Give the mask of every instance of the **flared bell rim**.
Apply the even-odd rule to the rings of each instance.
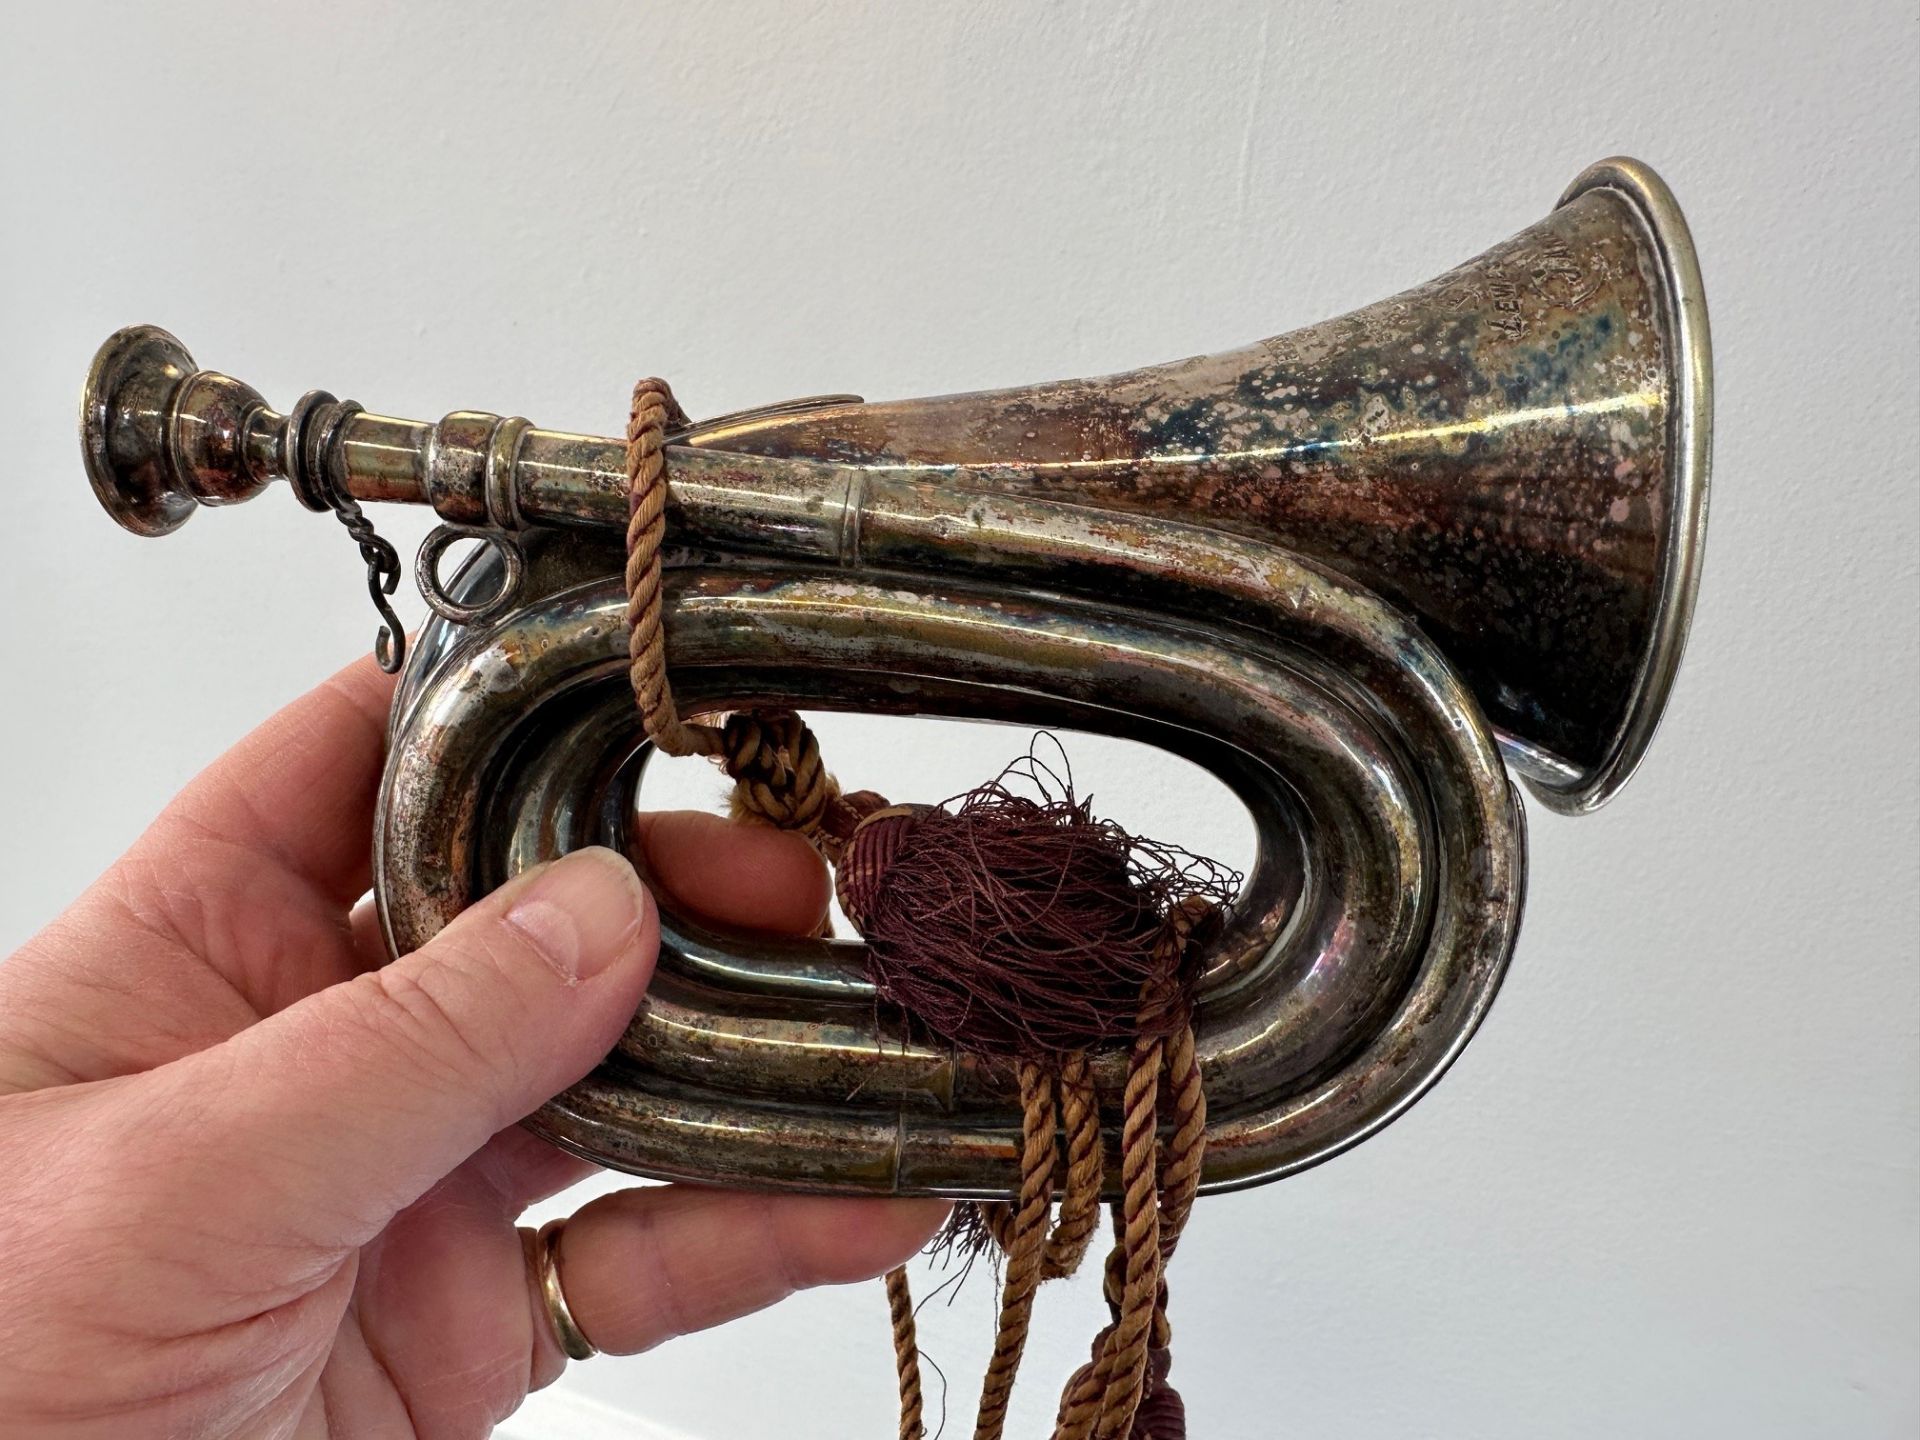
[[[1704,287],[1690,230],[1671,191],[1650,166],[1629,157],[1613,157],[1589,166],[1565,189],[1556,209],[1596,190],[1609,190],[1631,204],[1646,228],[1659,265],[1671,340],[1672,370],[1669,412],[1669,521],[1650,633],[1622,719],[1597,764],[1577,768],[1504,735],[1503,746],[1518,761],[1533,794],[1555,812],[1573,815],[1589,813],[1609,801],[1630,778],[1643,759],[1666,709],[1688,636],[1698,588],[1707,516],[1712,427],[1712,360]]]

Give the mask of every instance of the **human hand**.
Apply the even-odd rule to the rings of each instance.
[[[390,682],[362,662],[284,710],[195,780],[79,901],[0,967],[0,1434],[64,1440],[101,1436],[479,1437],[566,1364],[530,1280],[520,1211],[592,1171],[514,1123],[589,1070],[620,1036],[651,976],[658,936],[655,907],[626,860],[589,850],[529,873],[471,907],[423,949],[390,965],[364,893],[370,882],[369,837]],[[909,1255],[942,1219],[941,1202],[780,1197],[673,1186],[636,1188],[590,1202],[568,1223],[561,1263],[571,1313],[599,1349],[627,1354],[770,1304],[798,1287],[868,1278]],[[828,890],[821,862],[796,836],[675,813],[641,826],[649,869],[687,905],[731,924],[804,933],[824,914]]]

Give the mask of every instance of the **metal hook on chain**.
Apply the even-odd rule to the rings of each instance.
[[[313,511],[332,511],[357,545],[366,569],[367,592],[382,621],[374,646],[374,655],[383,672],[396,673],[404,662],[406,647],[405,632],[387,597],[395,594],[403,569],[395,546],[379,535],[345,486],[340,441],[346,423],[364,408],[355,401],[340,401],[326,391],[309,391],[294,406],[283,434],[282,468],[301,503]]]

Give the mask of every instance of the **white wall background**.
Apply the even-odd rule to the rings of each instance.
[[[8,9],[0,42],[0,383],[8,476],[0,592],[6,822],[0,831],[0,947],[25,938],[117,853],[179,784],[260,717],[368,644],[372,628],[350,543],[282,495],[197,520],[164,545],[123,536],[96,511],[79,466],[72,410],[92,349],[117,325],[154,320],[282,405],[319,384],[400,415],[476,406],[611,433],[634,374],[665,372],[696,413],[830,388],[902,396],[1109,370],[1240,342],[1351,308],[1434,274],[1537,218],[1584,163],[1623,150],[1659,167],[1687,207],[1704,262],[1719,368],[1717,471],[1707,564],[1692,647],[1663,733],[1635,784],[1602,816],[1575,823],[1536,813],[1530,906],[1516,966],[1489,1023],[1439,1090],[1382,1136],[1310,1175],[1203,1205],[1177,1263],[1178,1378],[1200,1437],[1896,1437],[1920,1424],[1920,966],[1916,938],[1916,275],[1916,14],[1911,4],[863,4],[128,6],[71,2]],[[695,1438],[892,1434],[883,1298],[863,1287],[818,1295],[642,1358],[576,1366],[564,1389]],[[831,754],[860,757],[855,783],[944,794],[1002,761],[1008,737],[980,731],[950,755],[889,760],[853,719],[824,725]],[[1095,1279],[1043,1296],[1016,1433],[1035,1435],[1100,1314]],[[963,1433],[990,1331],[986,1285],[925,1322]],[[1240,830],[1176,796],[1170,768],[1143,812],[1171,835],[1234,849]],[[600,1433],[550,1400],[523,1433]],[[1097,746],[1083,763],[1097,791],[1117,762]],[[387,517],[407,549],[425,521]]]

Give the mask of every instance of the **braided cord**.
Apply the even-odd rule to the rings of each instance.
[[[689,725],[680,718],[667,678],[660,548],[664,538],[667,497],[665,442],[669,428],[683,427],[687,420],[664,380],[647,377],[634,386],[626,437],[626,465],[629,505],[625,575],[630,680],[646,732],[660,749],[671,755],[713,755],[719,751],[719,736],[712,726]]]
[[[734,817],[798,831],[818,846],[836,851],[839,844],[822,829],[841,801],[840,789],[822,762],[816,737],[798,715],[786,709],[734,713],[722,727],[682,719],[669,684],[665,642],[662,546],[668,497],[666,435],[690,423],[665,381],[649,377],[636,383],[632,396],[626,442],[629,512],[624,573],[630,682],[646,734],[663,752],[676,756],[699,755],[718,759],[736,784],[730,802]]]
[[[1205,1143],[1206,1106],[1191,1026],[1183,1013],[1171,1027],[1167,1018],[1187,1003],[1173,979],[1208,905],[1194,899],[1173,907],[1156,947],[1160,976],[1144,991],[1124,1095],[1120,1153],[1122,1199],[1112,1208],[1117,1241],[1105,1266],[1105,1291],[1113,1320],[1095,1341],[1091,1359],[1071,1376],[1061,1399],[1053,1440],[1180,1440],[1186,1431],[1180,1397],[1164,1383],[1170,1337],[1163,1273],[1197,1194]],[[668,495],[665,436],[689,422],[664,381],[648,378],[634,387],[626,439],[629,516],[625,573],[630,681],[647,736],[667,754],[708,756],[720,761],[734,782],[733,817],[802,833],[837,867],[836,892],[859,924],[888,855],[911,822],[911,812],[868,792],[845,796],[825,767],[813,732],[797,714],[784,710],[735,713],[721,727],[681,719],[666,672],[662,556]],[[979,1203],[976,1217],[1007,1258],[997,1333],[976,1422],[975,1440],[1001,1440],[1039,1284],[1077,1271],[1097,1230],[1104,1159],[1098,1104],[1086,1052],[1073,1050],[1048,1067],[1027,1059],[1018,1068],[1023,1113],[1020,1187],[1016,1202]],[[915,1318],[906,1270],[898,1266],[885,1276],[900,1398],[900,1440],[924,1440],[926,1432]],[[871,825],[882,842],[849,868],[839,864],[853,832]],[[1173,1122],[1164,1144],[1159,1135],[1163,1100]],[[1052,1217],[1056,1179],[1063,1193],[1057,1218]]]
[[[1091,1359],[1068,1379],[1057,1416],[1053,1440],[1181,1440],[1185,1433],[1184,1406],[1164,1378],[1171,1363],[1165,1268],[1188,1218],[1198,1189],[1205,1139],[1205,1101],[1190,1019],[1183,1013],[1171,1035],[1150,1037],[1171,1006],[1185,1003],[1172,981],[1194,933],[1210,913],[1205,901],[1191,900],[1175,905],[1159,938],[1163,981],[1143,995],[1139,1026],[1125,1093],[1122,1132],[1122,1200],[1112,1208],[1117,1241],[1105,1267],[1105,1293],[1113,1320],[1094,1342]],[[1163,1144],[1159,1139],[1162,1101],[1172,1114],[1172,1130]]]
[[[996,1342],[984,1383],[974,1440],[999,1440],[1004,1430],[1007,1409],[1029,1331],[1033,1296],[1042,1276],[1056,1160],[1056,1112],[1052,1079],[1038,1063],[1026,1060],[1020,1064],[1019,1077],[1024,1114],[1021,1189],[1012,1224]]]
[[[900,1400],[899,1440],[924,1440],[926,1433],[923,1415],[923,1399],[915,1318],[908,1277],[903,1265],[886,1272],[885,1283],[890,1312]]]
[[[1066,1170],[1059,1214],[1047,1244],[1043,1278],[1062,1278],[1077,1272],[1099,1226],[1101,1185],[1104,1157],[1097,1099],[1086,1052],[1076,1051],[1064,1056],[1056,1080],[1066,1147]]]

